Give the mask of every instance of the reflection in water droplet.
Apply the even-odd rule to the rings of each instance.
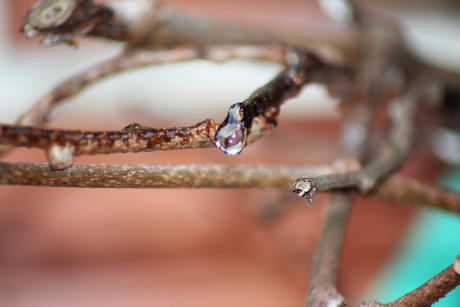
[[[219,129],[216,135],[216,140],[215,145],[219,148],[225,153],[231,155],[236,155],[242,151],[246,143],[246,139],[247,133],[246,129],[241,126],[241,124],[237,124],[233,123],[234,124],[228,124],[224,126]]]

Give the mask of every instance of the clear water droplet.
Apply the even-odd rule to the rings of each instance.
[[[216,147],[220,148],[224,153],[231,155],[236,155],[242,151],[246,143],[246,138],[247,134],[246,129],[239,124],[229,124],[220,128],[216,135]]]

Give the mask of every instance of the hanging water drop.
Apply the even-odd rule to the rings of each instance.
[[[249,125],[248,124],[244,115],[244,108],[240,102],[231,106],[229,110],[228,114],[226,118],[219,129],[216,134],[216,139],[215,143],[216,147],[220,148],[224,153],[231,155],[235,155],[241,152],[246,144],[247,132],[248,128],[244,125]]]
[[[231,155],[236,155],[242,151],[246,143],[246,135],[247,137],[246,129],[239,124],[229,124],[220,128],[216,135],[216,147],[220,148],[224,153]]]

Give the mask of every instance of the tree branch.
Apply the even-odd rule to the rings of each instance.
[[[334,192],[332,197],[325,224],[321,236],[320,242],[316,250],[311,280],[305,304],[306,307],[324,307],[328,306],[339,307],[343,307],[347,306],[344,297],[337,291],[336,284],[337,270],[340,254],[342,247],[353,197],[352,195],[338,192]]]
[[[261,59],[269,61],[274,61],[285,65],[286,61],[286,50],[283,48],[274,48],[251,46],[208,46],[200,50],[193,48],[181,48],[165,51],[156,51],[156,52],[129,47],[121,53],[113,58],[105,61],[90,68],[85,71],[74,76],[62,83],[35,103],[33,107],[18,119],[15,124],[19,125],[34,126],[39,126],[47,122],[53,109],[66,99],[75,96],[88,86],[98,81],[107,76],[130,69],[138,68],[154,64],[174,62],[190,60],[200,58],[216,61],[224,61],[229,59],[238,57],[242,58]],[[11,146],[0,146],[0,157],[9,151]]]
[[[387,304],[381,304],[375,301],[373,301],[367,304],[361,304],[361,307],[428,307],[435,303],[455,288],[460,285],[460,255],[458,255],[453,264],[421,286],[413,291],[407,294],[401,298]]]
[[[412,82],[412,83],[405,95],[399,99],[393,101],[390,107],[392,128],[389,132],[388,142],[374,161],[360,171],[334,175],[322,176],[315,178],[301,178],[294,181],[290,184],[290,190],[297,193],[301,196],[305,196],[308,202],[311,203],[314,195],[317,190],[326,190],[342,188],[357,188],[365,193],[374,188],[376,184],[389,175],[403,163],[409,154],[415,141],[415,136],[416,132],[415,125],[417,111],[422,101],[423,91],[426,87],[426,82],[423,78]]]
[[[333,48],[326,42],[317,42],[307,35],[298,35],[290,33],[282,33],[268,29],[262,29],[255,27],[216,20],[203,16],[174,9],[164,6],[157,0],[112,1],[105,4],[95,4],[89,0],[47,0],[33,6],[24,19],[22,29],[28,38],[33,38],[43,36],[42,45],[49,45],[64,43],[76,44],[75,40],[86,35],[106,38],[124,42],[145,48],[160,49],[182,47],[200,47],[212,44],[250,44],[265,45],[280,44],[297,48],[312,50],[332,49],[338,50],[337,42]],[[339,47],[343,52],[352,53],[352,46],[344,45]],[[342,57],[349,60],[353,57]]]
[[[234,155],[240,153],[246,145],[246,138],[250,133],[250,129],[254,118],[261,115],[266,117],[273,127],[277,126],[280,107],[287,99],[297,96],[303,86],[309,83],[326,83],[332,92],[338,93],[346,99],[350,98],[353,88],[354,75],[351,72],[344,68],[332,66],[323,62],[315,56],[309,53],[298,51],[291,53],[288,57],[289,67],[283,71],[271,81],[264,86],[258,89],[247,99],[240,103],[233,104],[230,108],[227,116],[219,128],[216,134],[216,146],[227,154]],[[266,115],[270,113],[270,118]]]
[[[460,214],[460,195],[456,192],[427,183],[422,182],[416,179],[398,175],[393,175],[378,185],[374,195],[380,199],[393,202],[401,202],[418,206],[421,205],[434,207]]]
[[[215,165],[94,165],[74,164],[63,170],[51,170],[47,163],[27,163],[0,161],[0,184],[17,185],[51,186],[55,187],[106,188],[258,188],[287,189],[288,182],[303,172],[312,175],[326,174],[339,171],[336,167],[327,165],[311,166],[237,166]]]

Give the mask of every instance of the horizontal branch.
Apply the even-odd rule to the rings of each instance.
[[[205,148],[214,146],[213,139],[219,124],[211,120],[206,120],[193,126],[181,128],[155,129],[135,124],[129,125],[120,131],[92,132],[50,129],[20,126],[0,125],[0,144],[40,148],[44,150],[52,168],[61,169],[71,165],[74,156],[86,154],[104,154],[149,151],[159,151],[185,149]]]
[[[73,161],[74,156],[98,154],[127,153],[176,150],[181,149],[214,148],[216,132],[219,126],[215,121],[209,119],[188,127],[158,128],[145,127],[138,124],[132,124],[119,131],[100,131],[94,132],[90,131],[68,130],[31,127],[0,124],[0,144],[43,149],[52,169],[63,169],[69,166]],[[269,115],[262,114],[255,118],[247,142],[252,143],[269,133],[273,125]]]
[[[51,186],[55,187],[106,188],[256,188],[287,189],[289,181],[303,173],[314,175],[327,174],[337,171],[332,167],[327,165],[319,166],[236,166],[214,165],[94,165],[74,164],[66,169],[57,171],[49,168],[47,163],[27,163],[0,161],[0,184],[17,185]]]
[[[51,170],[47,163],[29,163],[0,161],[0,184],[7,185],[29,185],[79,187],[130,188],[138,187],[149,188],[221,188],[225,187],[244,188],[286,189],[290,180],[297,177],[304,172],[312,177],[349,171],[356,168],[356,164],[344,159],[331,165],[305,166],[236,166],[214,165],[96,165],[74,164],[63,170]],[[376,190],[374,195],[380,199],[406,203],[417,206],[428,206],[440,208],[454,212],[460,213],[460,194],[420,182],[416,179],[393,175],[379,185]]]

